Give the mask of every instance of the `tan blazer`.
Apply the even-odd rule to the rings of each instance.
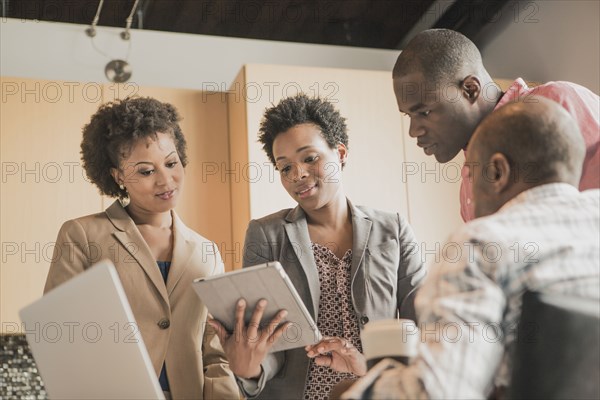
[[[173,257],[166,285],[155,260],[135,224],[119,202],[115,201],[105,212],[74,219],[64,223],[58,235],[53,258],[44,291],[49,291],[104,258],[110,259],[115,265],[158,377],[165,361],[172,398],[177,399],[239,399],[239,391],[217,337],[212,329],[206,330],[207,310],[190,286],[193,279],[224,272],[223,262],[216,245],[185,226],[173,211],[174,237]]]
[[[401,317],[414,319],[414,298],[415,290],[426,275],[412,228],[406,221],[397,214],[379,211],[364,207],[355,207],[348,201],[352,216],[353,236],[351,275],[351,289],[352,301],[361,331],[369,321],[396,317],[399,313]],[[304,211],[299,206],[293,209],[286,209],[260,219],[251,221],[246,233],[243,266],[250,266],[270,261],[280,261],[312,316],[317,322],[320,294],[319,276],[313,253]],[[249,380],[239,379],[240,386],[247,396],[268,399],[298,399],[302,397],[309,366],[309,361],[304,348],[270,354],[262,364],[263,374],[257,384]]]

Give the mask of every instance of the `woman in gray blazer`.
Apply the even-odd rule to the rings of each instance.
[[[299,205],[250,222],[246,235],[244,253],[244,267],[277,260],[281,263],[316,322],[321,333],[329,340],[340,344],[340,349],[326,354],[309,354],[303,348],[268,354],[271,344],[281,336],[288,325],[280,323],[286,313],[282,311],[262,330],[259,325],[265,305],[264,301],[254,305],[255,309],[251,322],[230,335],[215,321],[210,321],[216,328],[239,384],[246,396],[270,399],[326,399],[335,384],[345,379],[351,379],[366,372],[359,331],[370,321],[395,317],[414,318],[411,294],[424,277],[425,273],[411,227],[397,214],[384,212],[354,205],[346,198],[342,183],[342,171],[348,156],[348,140],[345,121],[329,102],[303,95],[281,100],[278,105],[267,110],[260,128],[260,140],[266,153],[279,172],[282,185]],[[236,312],[240,320],[247,304],[240,299]]]

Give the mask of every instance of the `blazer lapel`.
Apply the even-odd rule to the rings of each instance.
[[[353,233],[353,249],[351,271],[351,280],[353,281],[362,262],[371,230],[372,222],[361,210],[353,206],[349,199],[348,204],[352,213]]]
[[[152,256],[151,252],[132,219],[129,216],[118,200],[117,200],[106,210],[106,214],[113,224],[117,229],[113,234],[115,237],[120,242],[131,257],[136,260],[139,265],[145,272],[149,279],[154,285],[165,301],[168,305],[168,296],[165,284],[156,262]]]
[[[290,211],[286,217],[285,229],[289,240],[295,253],[306,276],[309,285],[309,289],[311,296],[314,314],[314,319],[318,314],[318,310],[320,294],[320,287],[318,271],[314,258],[305,215],[301,208],[298,206]]]
[[[174,236],[173,255],[170,269],[167,280],[167,289],[168,295],[171,295],[175,287],[183,275],[186,269],[186,267],[196,248],[196,242],[187,240],[185,233],[187,228],[176,214],[175,212],[172,212],[174,228],[173,232]]]

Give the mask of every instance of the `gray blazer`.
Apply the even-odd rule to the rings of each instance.
[[[369,321],[396,317],[398,313],[401,317],[414,319],[414,291],[426,274],[412,230],[407,221],[397,214],[379,211],[364,207],[355,207],[348,201],[352,216],[353,230],[352,264],[351,269],[352,300],[361,331]],[[257,220],[250,221],[246,234],[244,252],[243,266],[247,267],[271,261],[280,261],[312,316],[317,322],[320,294],[319,276],[313,253],[304,211],[299,206],[293,209],[286,209]],[[302,397],[310,361],[303,348],[269,354],[262,364],[263,373],[257,383],[243,379],[237,380],[246,396],[268,399],[297,399]]]

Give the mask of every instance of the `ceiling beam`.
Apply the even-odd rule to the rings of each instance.
[[[396,47],[396,49],[403,49],[414,36],[420,32],[432,28],[446,11],[455,4],[457,0],[435,0],[430,6],[413,26],[408,33],[401,38]]]
[[[458,0],[446,11],[436,23],[434,28],[443,28],[455,30],[463,34],[475,42],[480,33],[485,26],[498,20],[499,14],[509,0]]]

